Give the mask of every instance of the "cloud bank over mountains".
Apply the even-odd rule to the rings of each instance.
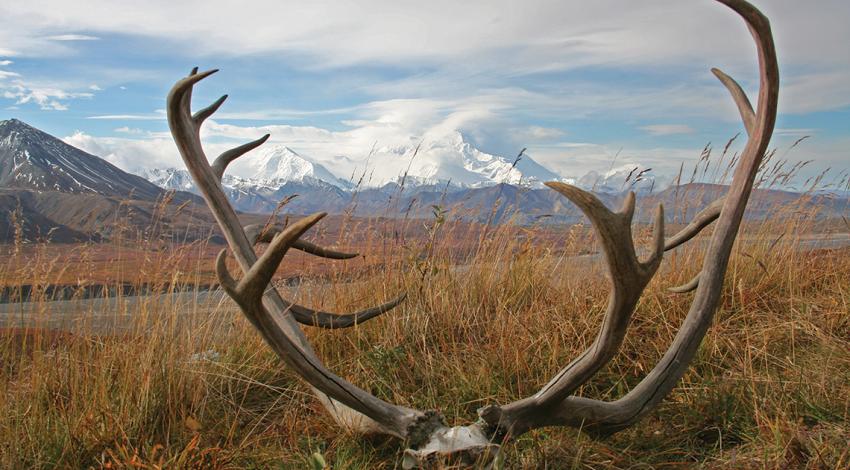
[[[539,163],[522,149],[514,155],[496,155],[481,151],[460,132],[454,131],[417,138],[397,139],[387,145],[373,144],[369,150],[362,150],[352,143],[346,144],[344,139],[357,139],[350,136],[340,136],[317,129],[306,129],[308,141],[299,141],[307,150],[295,150],[286,144],[270,142],[229,165],[228,174],[243,184],[272,188],[288,182],[309,183],[320,181],[347,191],[355,187],[374,188],[394,183],[411,186],[436,185],[458,188],[484,187],[502,183],[538,189],[547,181],[562,181],[599,189],[619,192],[636,184],[640,187],[654,185],[655,173],[645,165],[612,161],[607,171],[587,171],[577,174],[566,174],[555,171]],[[65,142],[93,154],[99,155],[116,165],[172,189],[188,189],[180,171],[184,165],[174,161],[170,136],[162,135],[146,140],[96,138],[78,132],[65,138]],[[207,153],[210,158],[236,144],[216,141],[222,137],[239,137],[243,140],[260,135],[257,131],[274,131],[266,127],[249,130],[218,125],[213,122],[205,136]],[[299,130],[286,125],[283,133],[291,138]],[[642,181],[634,179],[643,169]],[[353,149],[353,153],[344,153],[344,149]]]
[[[458,2],[398,2],[375,0],[346,4],[324,0],[296,4],[266,0],[241,8],[225,1],[181,2],[154,0],[141,5],[128,2],[35,0],[0,4],[0,114],[0,118],[21,117],[128,170],[181,166],[164,122],[164,98],[170,85],[193,65],[223,69],[196,93],[198,107],[227,92],[233,96],[203,133],[211,154],[269,131],[273,140],[345,177],[364,168],[369,153],[377,180],[399,172],[393,150],[421,145],[429,150],[411,164],[417,174],[439,173],[448,164],[432,162],[457,132],[475,150],[510,160],[525,148],[527,157],[564,178],[636,165],[651,167],[657,175],[673,175],[682,163],[694,163],[707,141],[719,147],[742,129],[733,103],[707,70],[718,65],[737,78],[748,91],[755,89],[755,54],[745,26],[716,2],[668,0],[536,1],[529,5],[506,0]],[[850,40],[850,2],[827,0],[814,4],[792,0],[771,0],[760,5],[772,21],[782,65],[783,85],[775,147],[786,148],[803,134],[813,136],[789,158],[817,161],[812,169],[843,164],[850,135],[850,67],[845,46]]]

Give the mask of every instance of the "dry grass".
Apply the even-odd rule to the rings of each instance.
[[[4,330],[0,344],[0,468],[322,468],[395,468],[403,445],[397,441],[350,436],[335,426],[298,378],[281,364],[229,301],[185,305],[144,299],[120,304],[129,318],[116,332],[100,332],[85,320],[63,334],[36,328]],[[764,222],[748,224],[728,271],[722,305],[689,373],[659,409],[631,429],[604,440],[593,440],[572,429],[545,429],[529,433],[505,448],[510,468],[848,468],[850,461],[850,249],[803,251],[800,242],[818,221],[817,214],[789,210]],[[426,223],[425,238],[387,240],[375,238],[370,252],[385,260],[373,269],[341,267],[336,279],[306,280],[295,293],[304,303],[345,311],[383,301],[402,288],[411,294],[403,306],[375,321],[344,331],[308,331],[317,351],[331,369],[382,398],[415,407],[440,409],[451,423],[467,423],[483,405],[529,395],[592,341],[604,310],[608,286],[600,259],[573,257],[589,249],[585,228],[565,228],[559,240],[536,235],[537,228],[491,227],[475,235],[436,216]],[[689,307],[691,295],[670,294],[665,288],[686,282],[696,271],[703,245],[697,241],[667,257],[662,271],[645,291],[621,354],[579,392],[598,398],[616,398],[636,384],[665,351]],[[143,264],[173,288],[199,282],[208,272],[206,257],[191,257],[192,249],[207,254],[208,247],[164,247]],[[44,255],[37,278],[46,284],[78,267]],[[0,270],[0,285],[12,284],[21,259]],[[458,256],[456,238],[475,239],[475,246]],[[44,323],[51,314],[48,302],[36,301]],[[635,237],[645,241],[649,229],[638,226]],[[299,256],[293,266],[306,266],[307,259]],[[170,261],[182,253],[185,261]]]

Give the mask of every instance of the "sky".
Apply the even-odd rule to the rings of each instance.
[[[209,155],[269,132],[274,142],[286,145],[339,173],[339,155],[363,165],[372,148],[441,138],[458,131],[481,151],[513,157],[522,149],[536,161],[568,178],[632,163],[668,175],[695,163],[706,144],[719,148],[743,129],[731,99],[709,71],[715,65],[736,78],[754,100],[758,80],[754,45],[742,21],[731,10],[711,0],[489,1],[251,1],[118,1],[32,0],[0,3],[0,119],[18,118],[127,169],[182,166],[165,122],[165,97],[172,84],[195,66],[221,69],[196,88],[195,105],[199,109],[227,92],[229,101],[206,125],[202,133]],[[756,3],[771,20],[778,48],[782,80],[779,117],[773,144],[789,160],[814,160],[806,172],[847,167],[850,132],[850,5],[846,0],[763,0]]]

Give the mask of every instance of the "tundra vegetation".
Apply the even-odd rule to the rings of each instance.
[[[199,127],[224,101],[190,114],[191,87],[210,74],[194,72],[176,84],[169,97],[169,120],[176,142],[231,247],[215,259],[216,277],[231,298],[198,292],[212,277],[211,239],[185,244],[164,243],[155,235],[167,221],[142,232],[116,230],[108,245],[109,278],[178,295],[109,298],[111,321],[95,306],[68,313],[75,321],[56,330],[46,287],[61,279],[103,276],[103,245],[82,245],[69,250],[18,242],[6,247],[0,278],[21,318],[20,328],[8,320],[1,337],[0,462],[4,467],[217,468],[394,468],[400,465],[478,464],[522,468],[593,468],[670,467],[698,463],[709,468],[841,468],[850,465],[848,409],[850,402],[850,250],[825,243],[850,230],[847,220],[824,219],[809,201],[828,190],[848,188],[847,173],[826,174],[805,183],[808,193],[793,206],[774,206],[760,218],[743,218],[752,187],[783,186],[795,178],[802,164],[791,165],[767,149],[776,113],[778,73],[768,21],[746,1],[718,0],[742,16],[752,31],[759,53],[761,84],[755,110],[733,79],[715,70],[738,106],[749,140],[741,155],[699,158],[688,184],[708,175],[729,188],[727,197],[695,214],[688,202],[700,198],[687,183],[673,207],[645,209],[625,194],[616,213],[587,192],[562,184],[550,185],[585,212],[590,223],[567,227],[473,224],[438,206],[431,221],[337,218],[336,239],[308,232],[322,214],[245,228],[216,185],[229,162],[264,141],[258,140],[208,163],[198,140]],[[32,287],[28,305],[14,302],[25,278]],[[238,282],[228,259],[231,251],[245,274]],[[339,261],[355,251],[366,254],[369,261]],[[300,305],[335,311],[360,311],[341,317]],[[655,218],[651,225],[631,222]]]

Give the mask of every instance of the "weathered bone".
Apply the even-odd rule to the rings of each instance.
[[[720,80],[730,93],[737,106],[748,136],[752,136],[756,122],[756,116],[751,104],[746,94],[737,82],[718,68],[711,68],[712,73]]]
[[[696,290],[699,284],[700,274],[696,274],[693,278],[683,285],[674,287],[668,288],[668,291],[675,293],[687,293]]]
[[[712,224],[720,216],[725,199],[721,197],[710,204],[697,214],[689,224],[679,232],[665,241],[664,251],[668,251],[674,249],[690,240],[700,233],[705,228]],[[686,293],[693,291],[698,287],[700,275],[699,273],[684,285],[668,288],[668,291],[679,294]]]
[[[283,231],[285,227],[277,224],[273,225],[259,224],[251,224],[243,228],[247,237],[253,244],[260,243],[270,243],[275,235]],[[349,253],[337,251],[315,245],[309,242],[301,240],[296,240],[291,247],[319,257],[339,260],[350,259],[359,256],[357,253]]]

